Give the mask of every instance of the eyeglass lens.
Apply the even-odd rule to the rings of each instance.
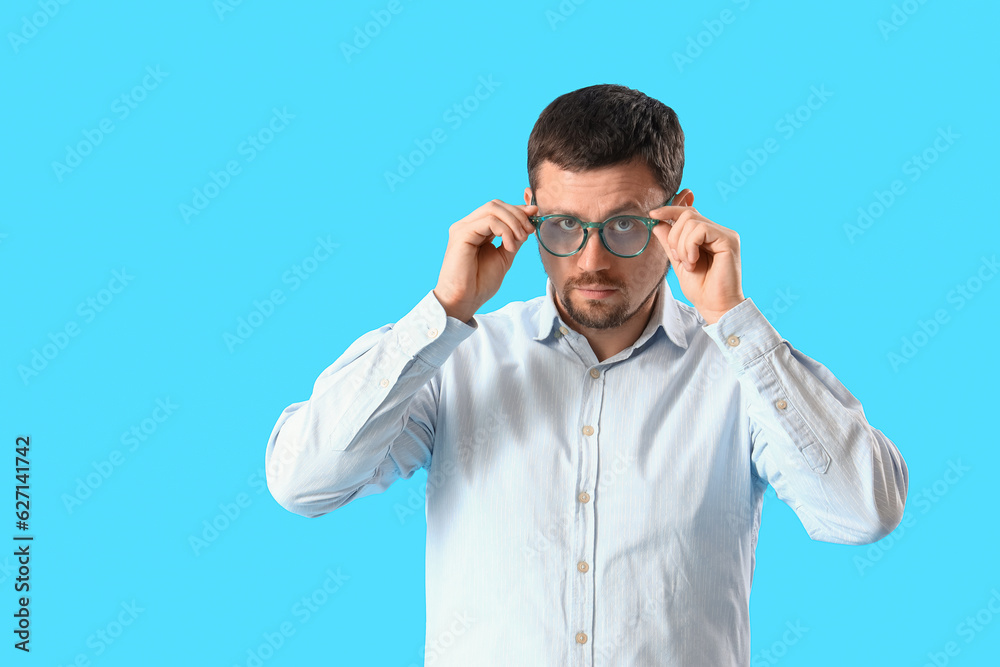
[[[643,249],[649,239],[649,230],[641,220],[627,216],[618,216],[606,224],[603,230],[604,239],[609,249],[614,253],[627,256],[636,254]],[[555,217],[544,220],[537,231],[542,244],[553,253],[564,255],[576,252],[584,241],[584,229],[574,218],[564,217]]]

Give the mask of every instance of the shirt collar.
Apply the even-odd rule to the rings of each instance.
[[[634,344],[637,347],[645,343],[661,326],[672,341],[681,348],[688,348],[688,343],[677,300],[673,298],[669,285],[664,278],[659,296],[656,301],[647,326]],[[554,287],[551,280],[547,278],[546,285],[546,294],[538,314],[538,333],[533,340],[539,341],[544,340],[553,333],[553,328],[564,326],[556,308]]]

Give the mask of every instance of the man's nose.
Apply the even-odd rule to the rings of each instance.
[[[613,256],[604,246],[599,237],[598,233],[591,231],[588,234],[584,247],[577,253],[578,261],[578,266],[582,271],[589,272],[595,272],[606,269],[610,267]]]

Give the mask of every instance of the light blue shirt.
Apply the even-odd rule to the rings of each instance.
[[[266,448],[267,487],[283,508],[315,518],[426,468],[426,665],[438,667],[585,666],[746,666],[750,664],[749,602],[763,495],[768,483],[794,511],[813,540],[863,545],[889,534],[902,518],[908,481],[907,467],[893,442],[868,424],[861,405],[827,368],[790,346],[748,298],[708,326],[695,309],[674,299],[665,280],[648,325],[633,346],[600,363],[585,338],[568,327],[557,314],[550,280],[545,295],[463,321],[448,317],[431,291],[401,320],[363,335],[317,379],[310,400],[288,406],[280,416]]]

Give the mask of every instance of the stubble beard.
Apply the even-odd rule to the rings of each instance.
[[[588,280],[584,276],[567,283],[560,294],[560,300],[570,318],[584,327],[597,330],[611,329],[623,326],[645,306],[655,294],[669,271],[670,264],[668,260],[661,280],[655,283],[647,295],[634,308],[630,308],[632,300],[630,292],[624,283],[604,281]],[[572,287],[579,284],[598,285],[617,288],[623,298],[618,305],[607,304],[599,300],[583,299],[588,304],[584,307],[579,307],[569,297]]]

